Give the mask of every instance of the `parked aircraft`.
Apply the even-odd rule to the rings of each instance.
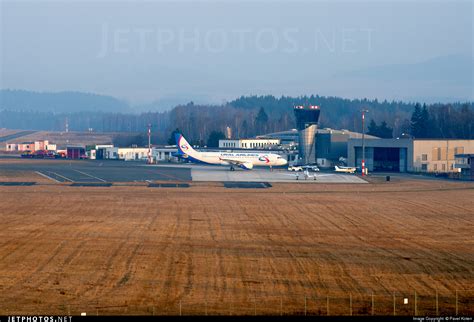
[[[335,171],[337,172],[350,173],[352,174],[356,172],[357,168],[355,167],[336,166],[335,167]]]
[[[192,147],[182,135],[177,133],[175,137],[178,149],[178,155],[183,158],[190,160],[194,162],[218,165],[223,165],[230,166],[231,171],[235,170],[234,166],[236,166],[246,170],[251,170],[255,166],[267,166],[271,168],[273,166],[283,166],[287,164],[287,160],[278,154],[266,153],[236,152],[238,153],[224,152],[200,152],[193,149]]]

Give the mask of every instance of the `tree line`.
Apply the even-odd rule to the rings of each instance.
[[[412,103],[357,99],[352,100],[334,97],[312,96],[292,97],[256,96],[240,97],[223,105],[198,105],[191,102],[187,104],[177,106],[167,112],[150,112],[137,114],[108,112],[90,111],[67,113],[16,111],[5,109],[0,104],[0,127],[37,130],[64,131],[66,120],[71,131],[87,131],[91,129],[96,132],[119,132],[123,134],[116,136],[126,145],[132,144],[143,145],[147,142],[146,132],[148,124],[152,124],[152,139],[155,144],[167,144],[171,134],[177,127],[192,144],[207,145],[216,141],[208,142],[213,131],[213,138],[221,137],[230,131],[233,138],[253,137],[261,134],[288,130],[296,127],[292,106],[300,104],[321,106],[320,128],[345,129],[358,132],[362,132],[361,109],[366,108],[369,112],[366,116],[369,121],[366,133],[381,137],[399,137],[403,135],[409,135],[416,138],[451,138],[474,139],[474,103],[463,103],[423,105]],[[127,136],[134,139],[126,139]]]

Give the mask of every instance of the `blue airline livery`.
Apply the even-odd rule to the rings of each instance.
[[[196,162],[217,165],[223,165],[230,166],[231,171],[234,170],[234,165],[246,170],[251,170],[255,166],[266,166],[270,167],[275,166],[283,166],[287,164],[287,160],[278,154],[266,153],[252,153],[240,152],[236,153],[224,152],[199,152],[193,149],[191,145],[187,141],[181,134],[177,133],[176,132],[175,137],[180,157]]]

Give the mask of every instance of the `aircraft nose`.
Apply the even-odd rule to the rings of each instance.
[[[288,161],[284,159],[282,159],[282,165],[287,165],[288,163]]]

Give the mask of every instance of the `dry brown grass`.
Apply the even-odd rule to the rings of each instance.
[[[10,143],[17,143],[40,140],[47,140],[51,143],[57,144],[59,149],[60,146],[73,145],[105,144],[110,144],[115,133],[75,132],[43,131],[39,131],[34,133],[14,139],[7,141]],[[5,131],[6,134],[1,133],[3,137],[3,135],[7,135],[15,133],[20,131]]]
[[[89,314],[177,314],[184,314],[280,314],[280,308],[286,314],[304,314],[304,299],[306,295],[307,314],[326,314],[327,296],[330,304],[330,314],[350,314],[348,297],[352,296],[353,314],[371,314],[371,293],[374,292],[375,314],[391,314],[393,310],[392,295],[395,291],[397,314],[413,314],[414,291],[418,294],[418,314],[435,314],[435,292],[439,293],[440,314],[455,314],[455,294],[457,289],[459,314],[473,314],[474,250],[473,243],[474,185],[466,183],[410,180],[398,182],[363,185],[311,185],[281,184],[265,190],[229,190],[214,184],[195,184],[189,189],[174,189],[135,187],[87,188],[56,186],[0,187],[0,314],[78,314],[85,311]],[[402,305],[402,297],[409,297],[409,305]]]

